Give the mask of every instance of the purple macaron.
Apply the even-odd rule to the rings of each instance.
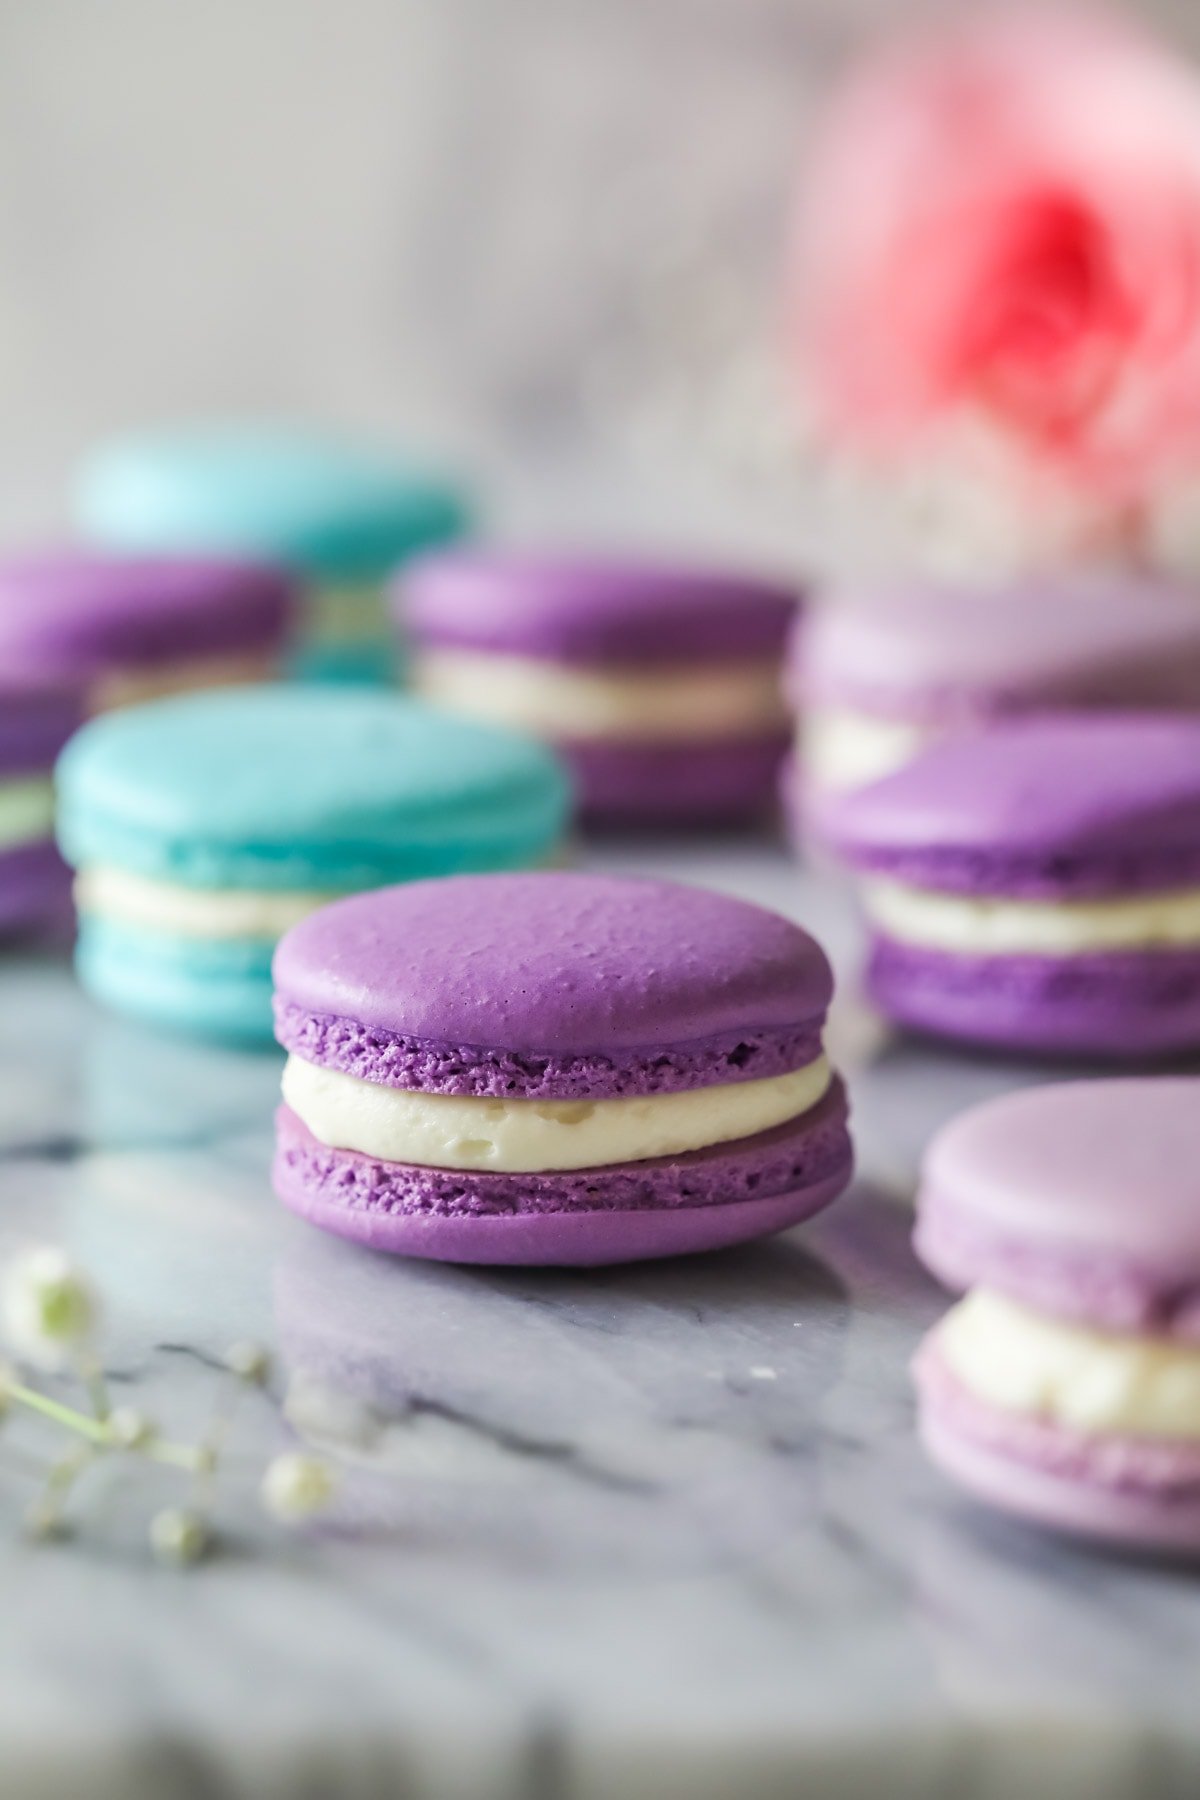
[[[894,774],[840,799],[827,816],[834,844],[858,873],[871,934],[867,989],[883,1014],[907,1026],[979,1045],[1112,1059],[1161,1056],[1200,1045],[1200,715],[1084,714],[1008,723],[935,745]]]
[[[499,719],[552,741],[572,767],[585,817],[619,822],[683,824],[743,820],[762,813],[772,801],[788,734],[781,684],[783,649],[798,597],[793,590],[740,574],[702,569],[517,553],[448,552],[406,570],[394,596],[397,615],[412,637],[416,685],[443,704]]]
[[[788,658],[788,692],[800,723],[800,749],[787,783],[797,822],[821,823],[821,808],[827,797],[890,773],[938,737],[1015,715],[1084,709],[1200,709],[1200,598],[1195,589],[1129,574],[1101,579],[1031,577],[975,590],[910,582],[834,590],[808,610],[793,635]]]
[[[52,771],[57,755],[81,719],[80,697],[73,690],[30,686],[0,672],[0,935],[66,923],[70,913],[70,876],[54,845]]]
[[[715,1248],[793,1226],[833,1200],[850,1179],[851,1157],[844,1092],[822,1055],[821,1032],[833,985],[820,946],[790,921],[741,901],[674,884],[567,873],[457,877],[379,890],[327,906],[287,933],[275,955],[276,1035],[290,1054],[277,1126],[276,1191],[287,1206],[324,1228],[383,1250],[454,1261],[529,1264],[603,1264]]]
[[[967,1489],[996,1505],[1053,1527],[1135,1545],[1200,1554],[1200,1085],[1195,1077],[1079,1082],[1018,1092],[973,1109],[942,1130],[926,1153],[918,1205],[917,1252],[937,1277],[966,1296],[927,1337],[915,1362],[922,1436],[934,1460]]]
[[[262,564],[219,558],[132,556],[69,548],[21,555],[0,562],[0,663],[35,680],[76,683],[84,690],[88,712],[184,689],[258,680],[273,674],[284,648],[292,614],[293,590],[286,574]]]

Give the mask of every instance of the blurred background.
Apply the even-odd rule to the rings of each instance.
[[[852,508],[827,506],[776,369],[780,263],[799,157],[816,100],[861,41],[911,12],[896,0],[200,0],[166,7],[159,0],[8,0],[0,9],[0,530],[42,531],[63,515],[63,486],[80,451],[110,429],[187,414],[309,415],[459,456],[485,480],[499,529],[562,536],[619,527],[625,537],[733,549],[764,560],[828,558],[856,545]],[[1192,0],[1162,0],[1137,11],[1179,46],[1200,53],[1200,10]],[[884,555],[890,520],[872,513],[872,548]]]

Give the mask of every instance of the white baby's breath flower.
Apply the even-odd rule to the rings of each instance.
[[[284,1523],[297,1523],[325,1510],[336,1490],[336,1478],[330,1465],[321,1458],[298,1452],[289,1452],[277,1456],[266,1468],[260,1491],[262,1502],[267,1511]]]
[[[157,1435],[157,1428],[152,1419],[137,1409],[123,1405],[114,1409],[107,1421],[107,1429],[110,1441],[118,1448],[132,1451],[146,1448]]]
[[[61,1250],[49,1246],[30,1249],[11,1260],[0,1283],[0,1314],[9,1345],[19,1354],[42,1368],[57,1369],[88,1345],[95,1331],[100,1309],[90,1281],[70,1261]]]
[[[203,1556],[209,1545],[209,1531],[203,1519],[196,1513],[180,1508],[167,1508],[158,1512],[151,1521],[150,1542],[155,1557],[162,1563],[177,1566],[187,1566],[195,1563]]]
[[[253,1341],[246,1340],[235,1342],[226,1353],[225,1362],[230,1372],[249,1385],[264,1386],[269,1377],[271,1365],[269,1354],[263,1346]]]

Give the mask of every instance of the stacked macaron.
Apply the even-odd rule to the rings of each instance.
[[[702,569],[496,552],[441,554],[409,572],[396,606],[412,637],[415,682],[428,697],[457,710],[517,725],[555,744],[575,774],[581,809],[590,818],[667,823],[747,819],[763,812],[773,799],[788,733],[780,674],[786,632],[797,607],[795,592],[745,576]]]
[[[448,718],[396,695],[297,685],[222,690],[152,703],[94,720],[72,740],[58,766],[60,843],[74,868],[80,920],[77,965],[84,987],[115,1008],[152,1021],[235,1040],[269,1041],[271,1034],[270,958],[276,941],[289,926],[331,897],[401,880],[473,869],[520,868],[548,861],[561,844],[570,806],[567,779],[545,748],[501,730]]]
[[[1053,1527],[1127,1543],[1200,1553],[1200,1080],[1162,1078],[1077,1083],[1016,1093],[967,1112],[936,1136],[924,1162],[916,1239],[918,1254],[949,1287],[971,1290],[931,1333],[916,1361],[923,1439],[935,1460],[968,1490],[1001,1507]]]
[[[850,1176],[844,1092],[823,1055],[821,1032],[833,985],[826,957],[806,933],[781,917],[714,893],[669,884],[563,872],[418,883],[341,901],[300,922],[281,942],[275,960],[276,1033],[289,1055],[278,1127],[275,1185],[283,1203],[324,1228],[383,1250],[466,1262],[596,1264],[718,1247],[794,1224],[833,1200]]]
[[[139,551],[216,553],[252,557],[292,570],[303,586],[297,666],[306,676],[375,681],[389,676],[395,658],[382,597],[382,581],[411,555],[463,535],[468,511],[459,484],[377,449],[280,427],[233,425],[198,427],[128,438],[98,450],[84,471],[77,501],[81,528],[102,543]]]
[[[1117,1058],[1145,1057],[1200,1046],[1200,715],[1084,714],[1013,722],[937,743],[899,771],[842,798],[827,816],[834,843],[858,873],[871,936],[868,987],[881,1012],[904,1024],[981,1045]]]
[[[976,590],[914,584],[833,590],[799,621],[789,652],[788,688],[799,720],[796,754],[788,783],[797,826],[810,819],[819,828],[825,799],[889,773],[938,737],[1019,714],[1087,708],[1200,710],[1200,605],[1193,590],[1127,575],[1119,580],[1036,579]]]
[[[281,664],[292,620],[293,592],[284,573],[255,563],[212,557],[149,557],[60,549],[14,556],[0,563],[0,665],[28,685],[77,689],[86,711],[95,712],[164,693],[268,678]]]
[[[55,759],[79,720],[79,697],[71,691],[35,687],[0,676],[0,933],[5,934],[67,919],[69,912],[69,878],[54,845],[54,804],[52,772]]]

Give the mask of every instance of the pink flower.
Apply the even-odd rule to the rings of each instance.
[[[818,140],[806,192],[796,273],[796,346],[820,413],[833,434],[865,449],[903,449],[938,425],[981,419],[1021,454],[1091,490],[1129,499],[1143,495],[1164,467],[1200,449],[1200,86],[1177,60],[1127,26],[1096,16],[1021,11],[992,14],[886,50],[848,83]]]

